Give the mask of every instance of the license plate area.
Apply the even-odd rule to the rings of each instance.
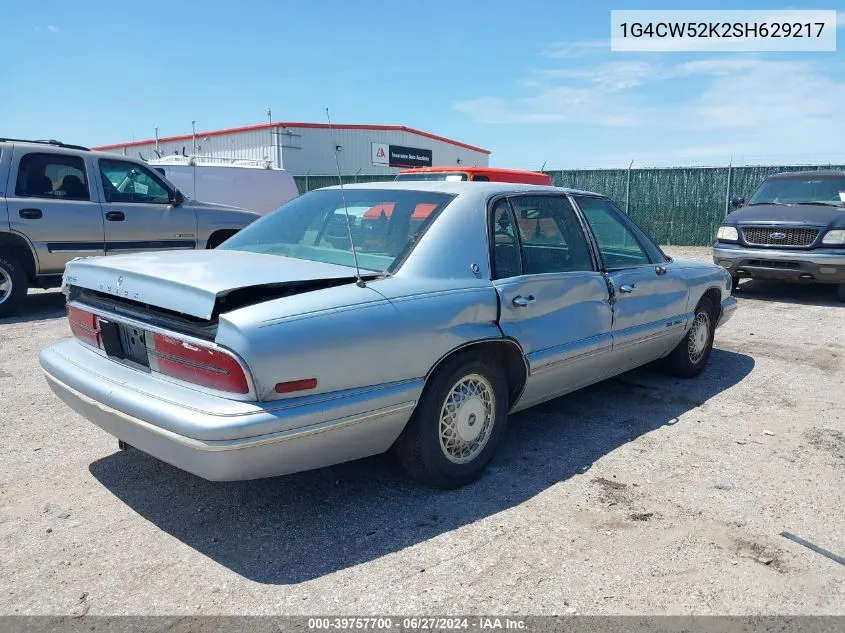
[[[149,359],[145,341],[146,331],[132,326],[99,319],[100,331],[104,349],[109,357],[117,360],[126,361],[144,368],[149,369]]]

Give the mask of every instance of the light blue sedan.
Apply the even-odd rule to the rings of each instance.
[[[736,308],[727,271],[710,263],[668,258],[636,224],[601,194],[548,187],[494,183],[398,182],[327,188],[302,195],[242,230],[215,250],[137,254],[79,259],[68,264],[63,281],[72,337],[43,350],[40,360],[49,385],[70,407],[125,443],[209,480],[237,480],[273,476],[340,463],[393,449],[408,472],[421,482],[444,488],[462,486],[480,475],[503,440],[508,415],[660,358],[672,374],[689,378],[701,373],[710,355],[715,330]]]

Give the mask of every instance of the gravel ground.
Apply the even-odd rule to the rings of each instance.
[[[410,483],[385,456],[272,480],[224,484],[206,482],[135,451],[118,452],[116,440],[73,413],[49,392],[37,365],[37,351],[68,334],[59,292],[34,292],[21,316],[0,324],[0,614],[562,614],[845,614],[845,567],[778,535],[786,530],[840,555],[845,555],[845,366],[844,306],[837,304],[830,289],[749,282],[738,291],[740,306],[733,320],[717,332],[717,345],[705,374],[692,381],[675,381],[645,368],[514,416],[500,452],[483,480],[455,492],[435,492]],[[669,249],[671,254],[708,258],[708,249]]]

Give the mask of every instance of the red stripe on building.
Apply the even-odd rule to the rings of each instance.
[[[450,144],[470,150],[490,155],[491,151],[451,139],[404,126],[387,125],[332,124],[332,129],[345,130],[400,131],[406,132]],[[329,128],[329,124],[319,123],[274,122],[205,132],[197,132],[196,137],[206,137],[275,128],[317,128],[324,129]],[[141,146],[156,143],[155,139],[112,144],[94,147],[92,149],[100,151]],[[183,135],[160,138],[157,140],[161,143],[190,140],[194,137],[191,133]]]

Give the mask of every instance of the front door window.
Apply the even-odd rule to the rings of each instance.
[[[99,164],[103,182],[105,201],[111,203],[138,203],[169,204],[171,200],[171,192],[151,171],[135,163],[109,159],[100,159]]]

